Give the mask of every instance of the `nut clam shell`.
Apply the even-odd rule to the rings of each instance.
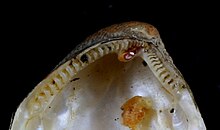
[[[141,96],[152,102],[152,115],[148,126],[144,122],[134,129],[161,129],[171,130],[186,129],[201,130],[206,129],[204,123],[189,87],[178,70],[173,63],[171,58],[164,47],[163,43],[156,28],[149,24],[140,22],[128,22],[126,23],[116,24],[103,29],[92,35],[79,45],[62,61],[58,65],[43,81],[39,83],[23,102],[21,103],[16,112],[14,119],[12,123],[11,130],[25,130],[34,129],[38,130],[53,129],[63,129],[67,130],[74,129],[116,129],[125,130],[129,128],[121,123],[122,118],[120,109],[123,104],[134,96]],[[124,62],[119,61],[117,57],[127,50],[134,47],[140,47],[142,48],[135,56],[132,60]],[[143,66],[143,61],[148,64]],[[144,119],[150,117],[146,115]]]

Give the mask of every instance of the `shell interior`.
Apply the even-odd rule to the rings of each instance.
[[[125,39],[121,40],[115,40],[103,43],[96,44],[85,49],[74,58],[68,60],[57,68],[46,78],[35,87],[35,88],[21,104],[17,110],[10,130],[88,130],[130,130],[195,130],[202,130],[206,129],[203,120],[195,103],[191,92],[184,80],[171,62],[166,62],[162,54],[155,45],[147,42],[130,39]],[[132,57],[125,62],[121,57],[125,53]],[[138,52],[134,49],[127,54],[126,50],[134,47],[138,48]],[[135,52],[134,55],[130,52]]]

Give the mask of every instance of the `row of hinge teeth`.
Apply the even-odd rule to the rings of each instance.
[[[166,85],[171,86],[171,88],[174,88],[175,85],[174,80],[169,72],[158,57],[157,56],[156,54],[152,53],[151,52],[148,56],[148,58],[156,75],[162,83]]]
[[[127,40],[122,40],[120,41],[113,41],[109,43],[105,44],[103,44],[97,47],[90,50],[84,54],[87,58],[87,61],[85,62],[84,63],[81,59],[80,61],[80,57],[72,60],[69,65],[68,65],[62,70],[58,72],[50,82],[48,82],[42,87],[40,92],[36,94],[35,99],[35,105],[33,105],[35,110],[39,110],[39,108],[43,108],[44,104],[46,105],[50,104],[49,103],[53,98],[63,87],[67,83],[68,83],[75,74],[89,64],[93,62],[103,56],[107,54],[115,52],[116,53],[127,49],[128,48],[135,46],[140,46],[144,47],[146,45],[143,43],[139,42],[135,42]]]
[[[47,105],[51,100],[54,96],[55,95],[60,91],[67,82],[71,80],[71,79],[76,73],[82,69],[84,65],[80,60],[76,59],[74,59],[70,64],[66,66],[60,71],[58,71],[51,81],[48,82],[42,86],[41,91],[38,91],[40,92],[36,94],[35,99],[35,103],[34,107],[36,111],[37,110],[43,106],[44,104]]]
[[[44,83],[40,91],[36,94],[35,99],[35,103],[34,107],[36,111],[37,110],[43,106],[45,103],[45,105],[49,102],[51,101],[49,100],[61,90],[63,85],[70,80],[70,76],[73,75],[74,72],[72,68],[69,67],[71,66],[67,66],[66,69],[64,69],[57,74],[51,81],[45,84]]]
[[[86,55],[88,59],[88,63],[91,63],[103,56],[110,53],[114,53],[114,52],[116,53],[123,50],[127,49],[129,45],[129,42],[125,40],[121,40],[123,41],[112,41],[112,42],[107,44],[103,44],[95,48],[90,50],[83,55]]]

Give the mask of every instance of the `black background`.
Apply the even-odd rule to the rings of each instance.
[[[120,2],[111,0],[95,1],[85,1],[82,0],[77,3],[62,3],[58,2],[46,3],[7,3],[3,11],[2,20],[4,24],[2,24],[3,30],[2,39],[4,39],[1,45],[1,54],[2,76],[1,80],[2,86],[2,107],[7,112],[3,112],[5,123],[8,128],[12,116],[19,104],[28,94],[44,77],[48,75],[53,68],[78,44],[84,40],[88,36],[102,28],[112,24],[130,21],[140,21],[149,23],[153,25],[158,29],[167,50],[173,59],[174,63],[182,73],[185,79],[190,86],[205,122],[208,129],[220,128],[218,122],[220,108],[219,106],[220,100],[219,57],[219,28],[217,18],[219,15],[214,3],[178,3],[174,2],[170,3],[166,3],[145,1],[128,1]]]

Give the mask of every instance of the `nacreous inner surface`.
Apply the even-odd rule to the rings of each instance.
[[[157,114],[166,109],[170,106],[169,96],[163,88],[160,83],[153,74],[146,63],[139,57],[137,57],[132,60],[128,62],[120,62],[117,58],[117,54],[108,54],[88,66],[75,75],[73,79],[67,85],[54,99],[49,106],[45,111],[43,117],[43,124],[46,130],[47,129],[86,130],[128,130],[129,128],[122,124],[122,112],[121,107],[126,101],[135,96],[141,96],[152,102],[152,110],[149,117],[148,122],[143,127],[149,128],[155,126],[150,124],[155,124],[157,120]],[[158,108],[161,108],[161,111],[158,111]]]

